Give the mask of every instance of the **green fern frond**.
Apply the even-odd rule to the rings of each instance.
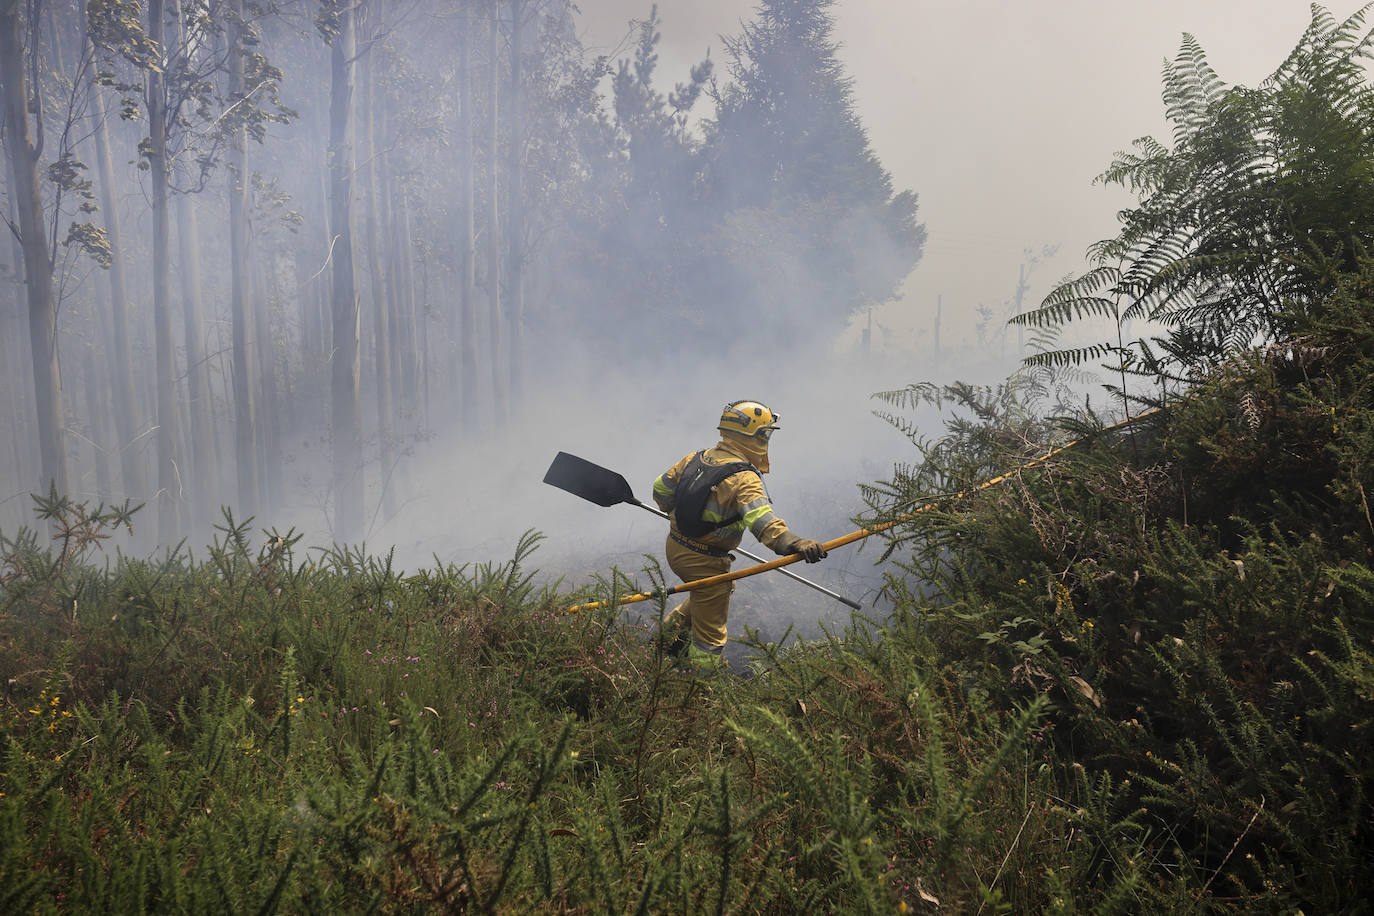
[[[1073,320],[1093,317],[1115,319],[1118,313],[1116,299],[1099,296],[1082,296],[1075,298],[1063,298],[1053,302],[1048,301],[1036,309],[1030,310],[1012,318],[1009,323],[1032,327],[1059,327]]]
[[[1173,131],[1172,149],[1148,137],[1137,141],[1131,152],[1119,153],[1098,180],[1130,188],[1139,202],[1120,214],[1120,232],[1089,247],[1090,272],[1060,285],[1039,307],[1016,318],[1021,325],[1047,327],[1087,318],[1109,318],[1119,324],[1146,318],[1170,326],[1181,372],[1223,359],[1228,352],[1283,338],[1299,315],[1317,306],[1341,272],[1351,270],[1353,251],[1374,239],[1374,226],[1362,215],[1374,211],[1374,94],[1365,65],[1374,49],[1374,31],[1366,30],[1367,5],[1339,23],[1320,7],[1313,7],[1311,23],[1287,59],[1258,88],[1232,87],[1221,81],[1195,36],[1185,35],[1178,53],[1163,71],[1163,97]],[[1061,364],[1092,356],[1089,351],[1049,357],[1037,353],[1030,365]]]
[[[1083,347],[1061,349],[1033,354],[1025,358],[1024,364],[1033,367],[1043,367],[1056,369],[1081,366],[1121,351],[1115,344],[1096,344]]]
[[[1227,88],[1208,63],[1206,53],[1193,35],[1185,33],[1177,57],[1164,71],[1166,115],[1175,125],[1175,142],[1184,142],[1191,133],[1206,124],[1210,106],[1214,105]]]

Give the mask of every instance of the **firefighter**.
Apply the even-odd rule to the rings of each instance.
[[[670,528],[665,548],[668,565],[685,582],[727,573],[733,560],[730,551],[738,546],[746,529],[778,555],[801,554],[808,563],[818,562],[827,555],[820,542],[795,535],[773,511],[760,476],[769,471],[768,446],[779,416],[758,401],[740,400],[726,405],[719,420],[720,441],[713,447],[685,456],[655,480],[652,493],[661,510],[670,515]],[[685,644],[689,660],[696,668],[716,669],[722,662],[733,581],[694,590],[684,602],[673,610],[664,625],[664,640],[676,652]]]

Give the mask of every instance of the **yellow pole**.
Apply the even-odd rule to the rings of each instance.
[[[1047,462],[1052,458],[1091,437],[1085,436],[1051,450],[1041,457],[1028,461],[1012,471],[990,479],[966,490],[940,497],[888,522],[869,528],[863,528],[823,543],[823,547],[827,552],[900,525],[946,501],[957,501],[976,492],[992,487],[1026,470]],[[676,594],[752,576],[797,562],[803,558],[800,554],[790,554],[764,563],[670,587],[660,591],[638,593],[614,599],[615,604],[633,604],[657,597]],[[576,605],[563,609],[562,614],[608,607],[614,602],[599,601]],[[1102,433],[1115,430],[1160,411],[1155,409],[1102,428]]]

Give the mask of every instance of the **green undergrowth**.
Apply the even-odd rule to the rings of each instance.
[[[894,615],[786,648],[747,636],[757,660],[748,671],[709,677],[683,670],[615,606],[569,615],[563,607],[629,587],[623,575],[573,594],[532,584],[538,534],[522,537],[508,562],[407,571],[352,549],[305,551],[292,533],[258,532],[228,516],[203,562],[175,552],[152,562],[105,553],[131,510],[39,499],[43,536],[27,530],[0,540],[0,666],[7,676],[0,737],[0,912],[565,912],[569,913],[1026,912],[1079,913],[1366,912],[1371,894],[1371,714],[1374,710],[1374,523],[1366,495],[1374,486],[1374,336],[1360,312],[1371,290],[1352,280],[1308,337],[1220,365],[1163,409],[1109,432],[1089,414],[1045,420],[1033,376],[993,389],[915,389],[887,396],[892,416],[931,399],[957,408],[945,437],[912,440],[917,460],[866,492],[887,540]],[[1076,445],[957,500],[939,496],[965,490],[1081,435]]]
[[[51,549],[29,531],[5,540],[0,662],[8,674],[0,783],[0,907],[4,912],[129,911],[261,912],[442,911],[697,912],[891,911],[946,900],[1000,905],[1020,893],[1019,860],[998,869],[1010,841],[1005,806],[1027,813],[1021,854],[1055,842],[1066,814],[1054,804],[1042,747],[1043,699],[1005,710],[964,703],[948,672],[919,658],[901,637],[759,650],[768,662],[756,678],[704,677],[682,670],[616,612],[561,614],[569,598],[530,585],[535,534],[521,540],[510,563],[401,573],[387,561],[340,549],[302,558],[292,536],[268,532],[251,545],[247,526],[228,518],[208,560],[96,561],[93,546],[127,518],[50,497],[39,510],[60,535]]]

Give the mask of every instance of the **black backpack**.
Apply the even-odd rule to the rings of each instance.
[[[718,528],[732,525],[741,518],[738,514],[719,522],[705,521],[702,516],[707,502],[715,486],[731,475],[747,470],[758,473],[751,463],[745,461],[733,462],[718,466],[707,464],[703,459],[704,451],[695,454],[681,474],[676,488],[674,515],[679,532],[689,537],[698,538]]]

